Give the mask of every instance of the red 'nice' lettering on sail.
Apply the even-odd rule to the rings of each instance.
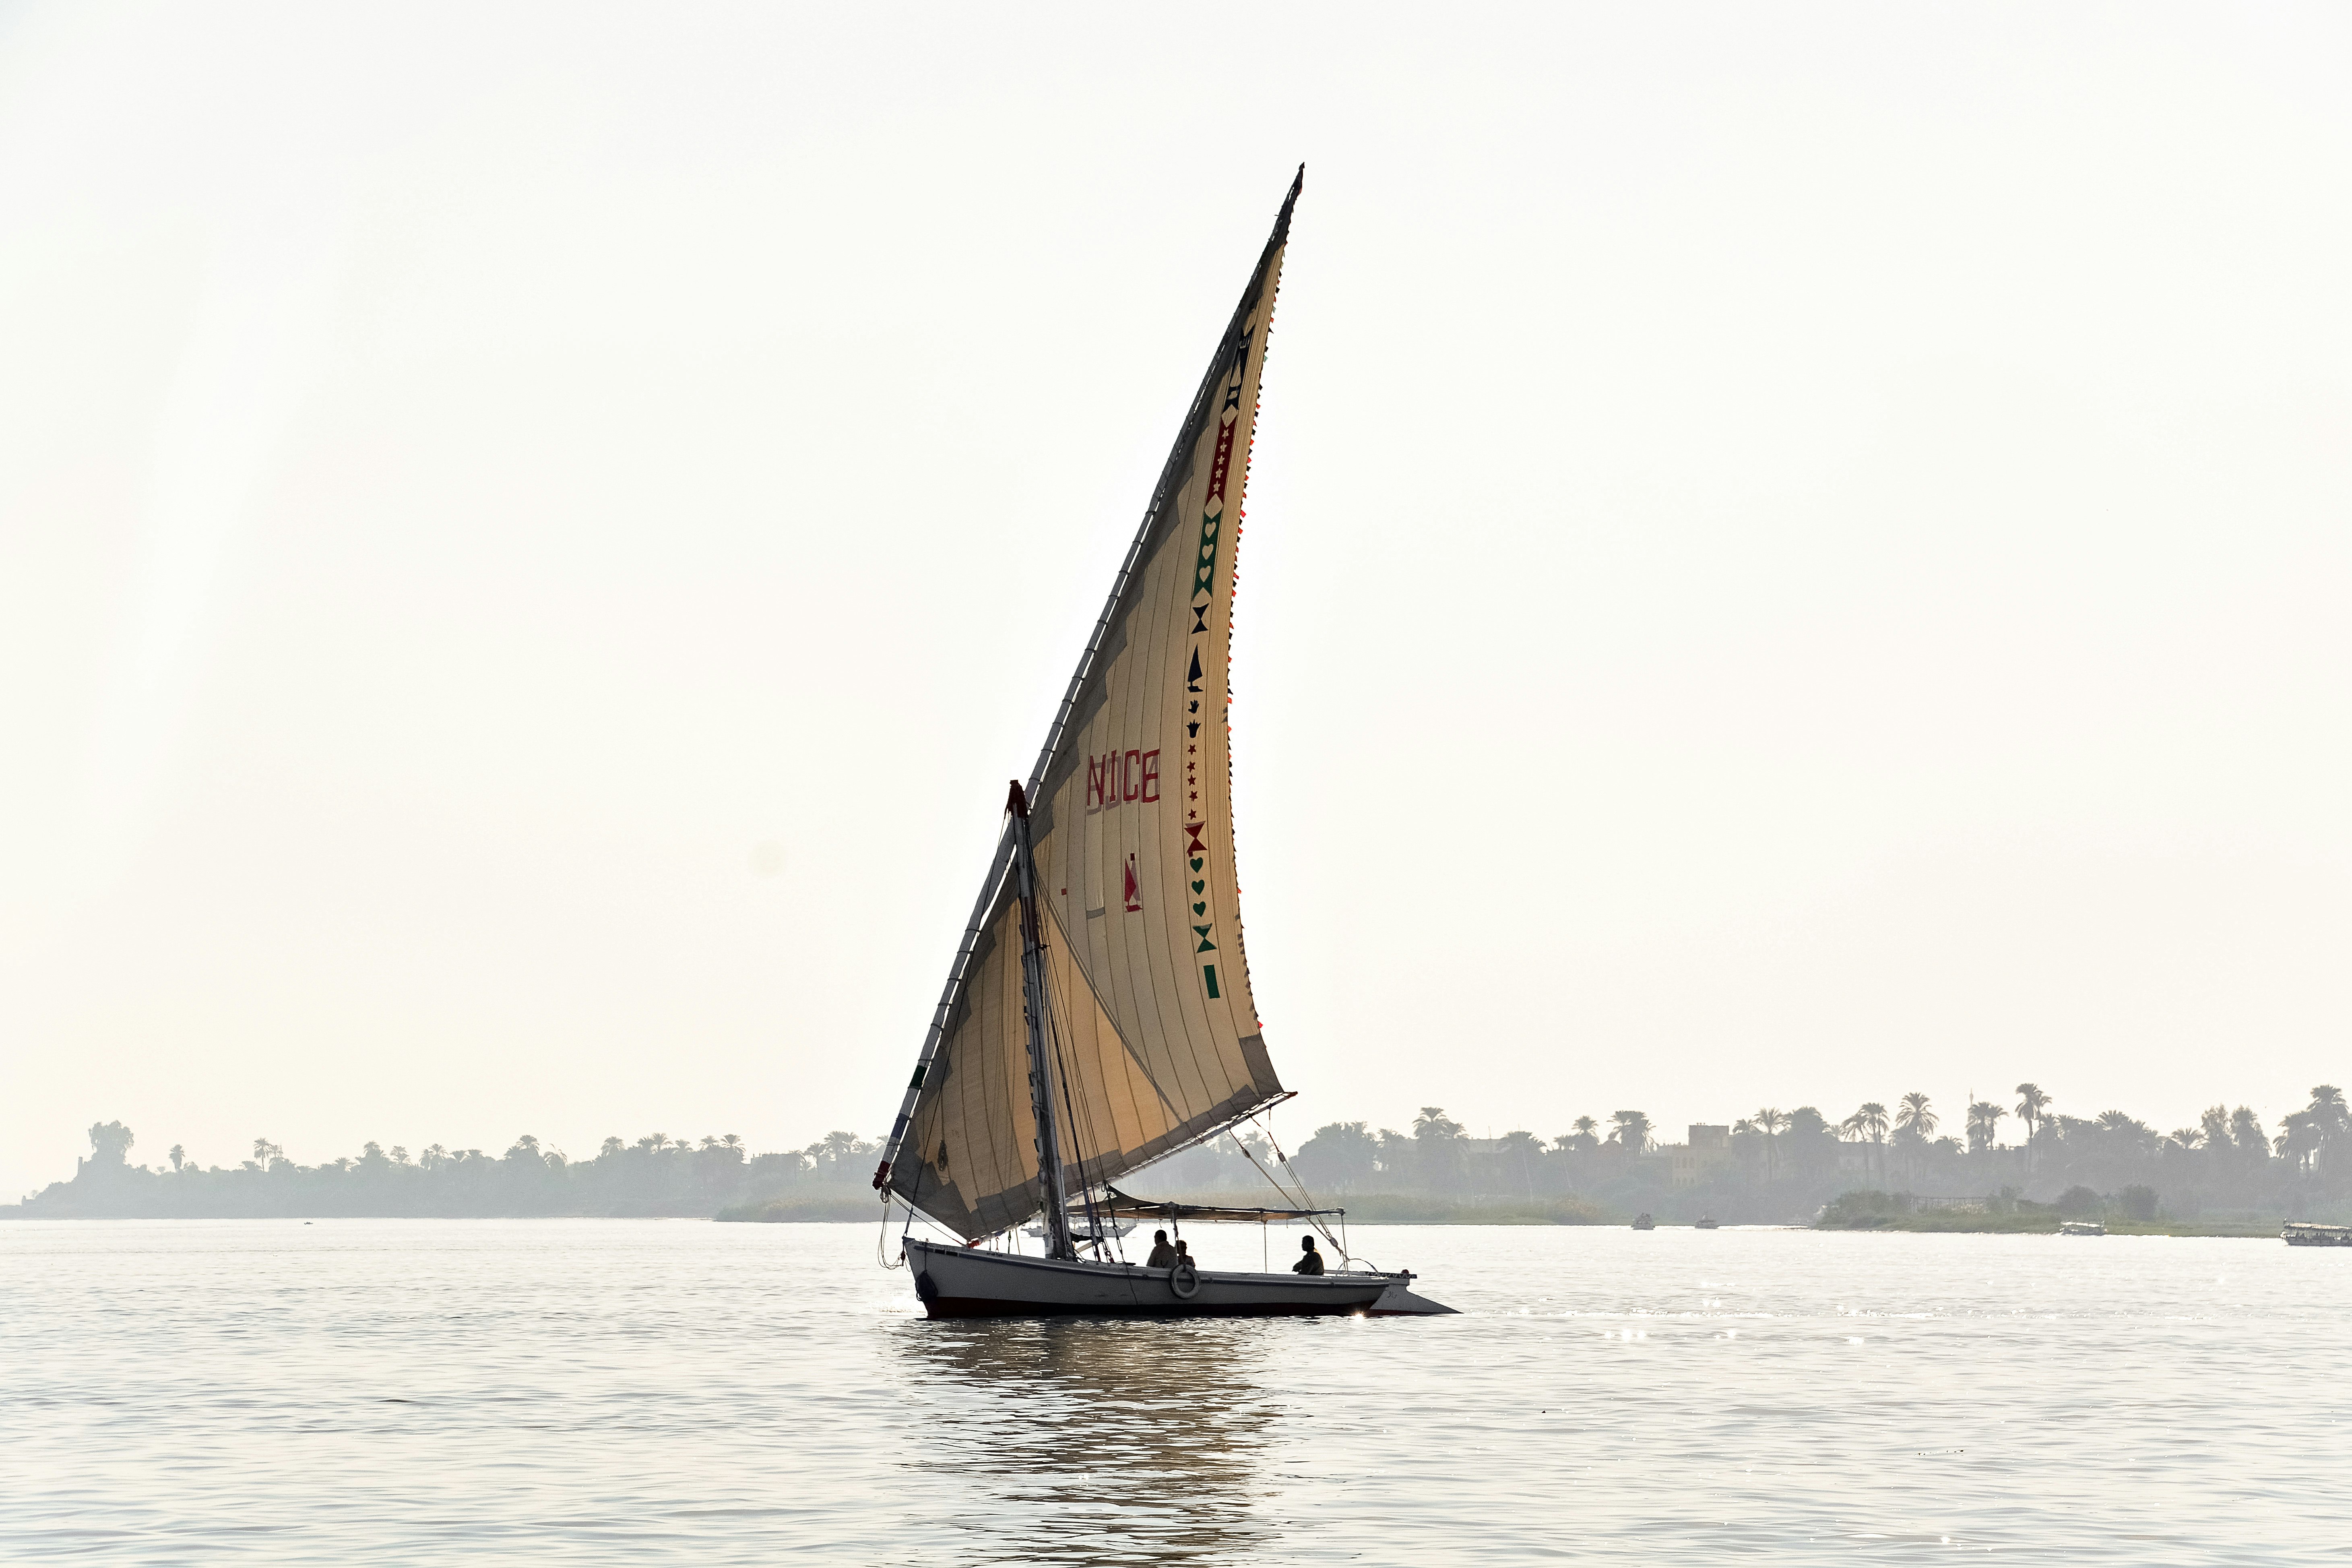
[[[1121,752],[1117,751],[1086,758],[1087,774],[1086,811],[1089,815],[1127,803],[1155,804],[1160,799],[1159,765],[1160,749],[1146,751],[1130,749]]]

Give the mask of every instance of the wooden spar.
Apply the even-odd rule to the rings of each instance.
[[[1030,1082],[1036,1131],[1036,1152],[1050,1258],[1071,1260],[1077,1255],[1067,1216],[1068,1201],[1054,1104],[1053,1064],[1045,1039],[1048,1000],[1041,926],[1034,897],[1034,867],[1027,801],[1020,781],[1012,781],[1007,806],[1013,817],[1023,952],[1022,963]]]

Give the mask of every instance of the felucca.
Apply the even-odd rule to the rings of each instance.
[[[1234,563],[1269,323],[1303,165],[1200,386],[1026,784],[1013,781],[1001,837],[875,1176],[875,1188],[908,1213],[900,1256],[930,1317],[1085,1314],[1394,1314],[1451,1311],[1411,1292],[1412,1274],[1358,1268],[1326,1210],[1266,1170],[1282,1206],[1236,1210],[1135,1200],[1111,1184],[1164,1157],[1218,1135],[1290,1096],[1276,1077],[1255,1012],[1238,914],[1226,714]],[[1303,1223],[1331,1242],[1336,1267],[1322,1274],[1230,1272],[1141,1265],[1122,1257],[1119,1221]],[[1019,1226],[1041,1215],[1043,1257],[1019,1252]],[[961,1240],[942,1243],[910,1234],[918,1215]]]

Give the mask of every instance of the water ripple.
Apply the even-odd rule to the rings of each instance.
[[[2286,1563],[2343,1561],[2349,1259],[2263,1242],[1540,1229],[1365,1231],[1362,1246],[1411,1263],[1464,1317],[1417,1321],[927,1323],[900,1274],[877,1270],[866,1228],[604,1221],[0,1225],[0,1557],[12,1562],[333,1563],[388,1562],[1048,1563],[1906,1563],[1955,1552],[2045,1563]],[[1202,1251],[1256,1252],[1204,1232]]]

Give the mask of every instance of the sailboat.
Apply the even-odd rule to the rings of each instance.
[[[1112,1184],[1156,1161],[1213,1138],[1289,1098],[1267,1052],[1244,953],[1232,818],[1227,679],[1236,546],[1268,331],[1303,165],[1199,387],[1027,781],[1012,782],[999,839],[872,1184],[907,1215],[899,1253],[929,1316],[1408,1314],[1451,1311],[1411,1290],[1414,1275],[1361,1267],[1346,1250],[1342,1211],[1318,1207],[1268,1170],[1280,1206],[1238,1209],[1137,1199]],[[1120,1222],[1302,1224],[1332,1244],[1322,1272],[1235,1272],[1133,1263],[1120,1254]],[[1018,1228],[1037,1220],[1043,1256],[1019,1251]],[[918,1215],[957,1239],[934,1241],[912,1234]]]

